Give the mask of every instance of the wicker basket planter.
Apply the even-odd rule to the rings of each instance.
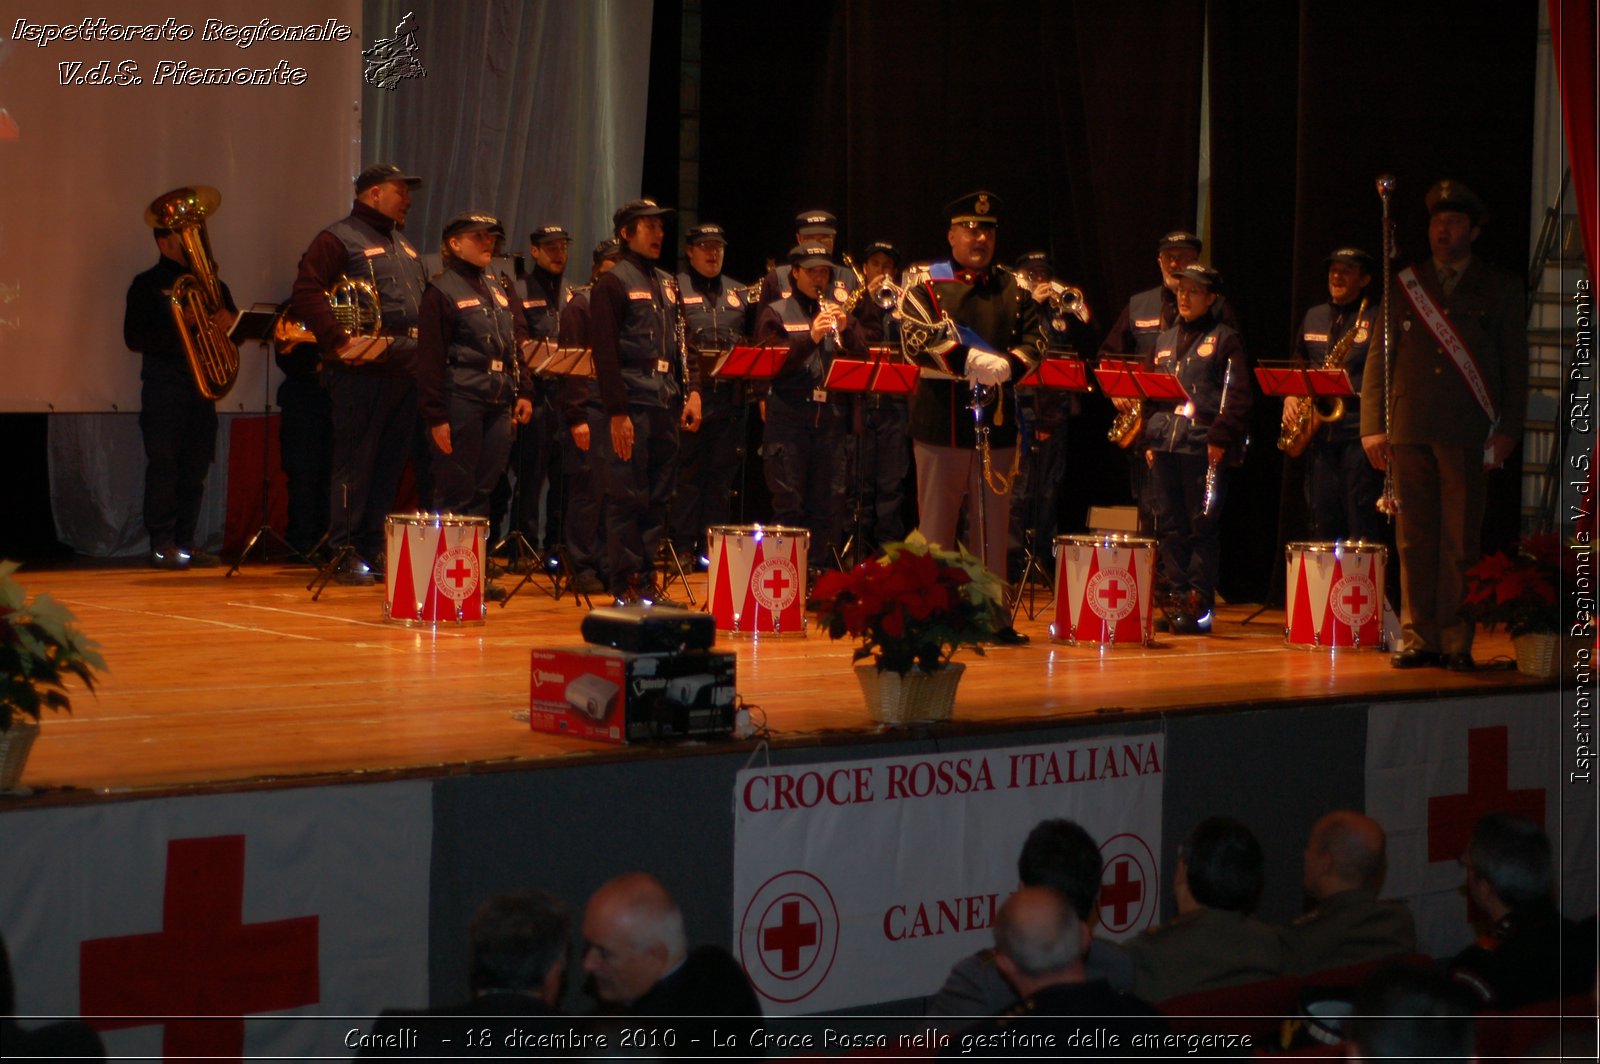
[[[1513,637],[1513,645],[1516,653],[1517,669],[1520,673],[1544,679],[1553,679],[1558,675],[1559,664],[1558,660],[1561,643],[1560,637],[1556,633],[1536,632]]]
[[[18,787],[28,756],[40,730],[38,724],[15,719],[8,730],[0,732],[0,792],[13,790]]]
[[[947,720],[951,718],[958,684],[965,668],[963,663],[949,663],[931,672],[915,667],[904,674],[881,669],[871,664],[856,665],[855,670],[867,703],[869,717],[876,722],[893,724]]]

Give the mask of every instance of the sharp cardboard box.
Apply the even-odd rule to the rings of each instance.
[[[721,737],[731,734],[734,716],[736,654],[712,650],[665,653],[633,653],[600,646],[534,649],[531,653],[530,725],[533,730],[617,743],[696,737]]]

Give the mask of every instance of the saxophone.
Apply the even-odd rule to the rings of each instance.
[[[1144,424],[1144,400],[1137,400],[1129,409],[1118,411],[1107,433],[1107,439],[1123,449],[1131,447],[1141,436]]]
[[[1301,455],[1323,425],[1339,421],[1345,412],[1343,398],[1336,397],[1327,412],[1319,410],[1314,399],[1308,397],[1299,405],[1294,421],[1282,429],[1276,446],[1292,458]],[[1320,369],[1337,369],[1342,367],[1360,329],[1369,304],[1368,297],[1362,296],[1353,323],[1326,354]]]

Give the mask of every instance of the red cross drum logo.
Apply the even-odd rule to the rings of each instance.
[[[1137,605],[1135,580],[1128,568],[1109,567],[1098,570],[1087,582],[1086,600],[1093,614],[1109,622],[1116,622],[1129,615]]]
[[[1375,615],[1379,601],[1373,582],[1370,578],[1361,575],[1345,576],[1336,581],[1330,594],[1330,607],[1337,618],[1344,624],[1357,630]]]
[[[435,562],[433,575],[434,583],[441,595],[454,602],[461,603],[468,599],[477,587],[479,580],[479,565],[477,555],[470,545],[454,547],[442,553]]]
[[[1107,932],[1114,935],[1137,932],[1153,923],[1159,906],[1159,874],[1153,851],[1139,835],[1123,833],[1106,840],[1101,847],[1103,866],[1099,904],[1099,921]]]
[[[779,614],[794,603],[798,593],[800,581],[796,566],[788,558],[766,557],[754,570],[751,580],[752,593],[760,607]]]
[[[803,1000],[820,986],[831,970],[838,949],[839,917],[831,894],[823,881],[807,872],[792,870],[775,875],[758,890],[747,906],[741,922],[739,940],[740,960],[754,988],[771,1002],[788,1003]]]

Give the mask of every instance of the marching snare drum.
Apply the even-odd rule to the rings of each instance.
[[[1285,644],[1302,649],[1385,649],[1382,627],[1387,547],[1361,541],[1293,542],[1287,545]]]
[[[1152,636],[1151,594],[1156,543],[1153,539],[1123,534],[1059,535],[1053,540],[1056,558],[1055,610],[1050,632],[1053,641],[1075,644],[1082,642],[1109,645],[1120,643],[1149,644]]]
[[[708,588],[709,605],[717,630],[738,635],[805,636],[809,531],[800,528],[756,525],[752,526],[712,526],[706,531],[709,551]]]
[[[386,522],[385,616],[388,620],[409,625],[484,624],[488,518],[448,514],[413,513],[388,515]]]

